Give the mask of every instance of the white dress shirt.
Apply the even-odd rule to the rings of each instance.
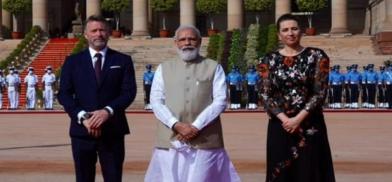
[[[225,110],[226,106],[227,94],[226,80],[224,72],[222,67],[219,64],[216,69],[213,81],[213,102],[200,113],[192,124],[195,127],[200,130],[209,124]],[[175,123],[179,121],[171,112],[169,108],[165,104],[165,87],[162,75],[162,67],[163,66],[159,65],[155,73],[154,78],[152,84],[150,96],[150,102],[154,113],[157,118],[164,124],[170,128],[172,128]]]

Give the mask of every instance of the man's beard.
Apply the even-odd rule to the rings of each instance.
[[[181,59],[182,60],[187,62],[190,61],[195,60],[199,55],[199,53],[200,47],[192,47],[188,46],[190,47],[183,47],[182,49],[178,48],[177,47],[177,52]]]

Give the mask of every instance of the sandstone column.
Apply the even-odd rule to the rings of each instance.
[[[331,5],[332,3],[331,10],[332,22],[331,27],[330,34],[344,34],[351,33],[348,31],[347,24],[347,0],[332,0]]]
[[[3,9],[1,9],[2,11],[2,21],[3,25],[9,29],[10,31],[12,28],[12,19],[11,14],[7,11]],[[3,3],[6,0],[2,0]]]
[[[101,5],[101,0],[86,0],[86,18],[87,18],[92,15],[101,15],[101,10],[100,3]]]
[[[239,29],[243,28],[243,0],[228,0],[228,16],[227,14],[228,22],[228,30]]]
[[[385,17],[382,28],[382,31],[387,31],[392,32],[392,0],[385,0]]]
[[[195,0],[180,0],[180,25],[196,25],[195,11]]]
[[[391,55],[392,55],[392,0],[386,0],[384,1],[385,11],[385,17],[383,22],[382,23],[380,30],[376,35],[376,39],[377,43],[379,49],[382,54]]]
[[[0,11],[0,40],[3,40],[2,31],[2,23],[3,25],[2,20],[2,11]],[[2,9],[2,4],[0,1],[0,9]]]
[[[275,20],[277,21],[280,16],[287,13],[291,13],[291,0],[275,0]]]
[[[47,0],[33,0],[32,3],[32,22],[33,26],[37,25],[41,27],[41,28],[44,32],[48,32],[48,25],[47,6]]]
[[[149,36],[148,27],[148,17],[147,4],[148,4],[147,0],[133,0],[133,31],[132,36]]]

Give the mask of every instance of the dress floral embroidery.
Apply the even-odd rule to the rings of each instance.
[[[264,100],[266,109],[271,113],[275,115],[282,112],[290,115],[298,113],[301,109],[306,109],[310,111],[322,106],[328,85],[329,58],[322,50],[315,48],[305,48],[301,53],[293,57],[282,56],[279,52],[274,52],[266,56],[260,61],[259,66],[260,73],[263,78],[262,93]]]
[[[303,49],[298,55],[291,57],[285,56],[277,52],[273,52],[267,55],[260,60],[258,67],[260,74],[263,78],[261,93],[267,113],[274,119],[270,120],[268,131],[267,152],[267,181],[276,181],[278,177],[300,157],[305,149],[308,155],[309,149],[305,148],[309,145],[313,145],[312,140],[312,136],[319,135],[325,136],[321,142],[326,151],[319,156],[326,154],[328,170],[325,171],[331,180],[320,180],[323,181],[334,181],[333,169],[329,146],[326,135],[326,129],[322,114],[322,107],[328,86],[329,58],[321,49],[308,47]],[[290,117],[294,116],[304,109],[311,113],[317,113],[303,121],[298,131],[294,134],[289,134],[282,128],[279,120],[276,115],[283,112]],[[279,156],[275,153],[282,153],[281,149],[288,149],[285,154]],[[277,147],[275,147],[281,144],[290,146]],[[287,175],[278,180],[286,179]],[[310,181],[320,181],[315,178]],[[295,181],[293,178],[288,181]],[[321,134],[318,133],[321,129]]]

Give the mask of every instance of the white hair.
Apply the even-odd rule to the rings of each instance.
[[[178,35],[180,31],[187,29],[191,29],[196,35],[198,39],[201,39],[202,38],[201,35],[200,31],[194,26],[192,25],[181,25],[180,28],[179,26],[175,32],[175,34],[174,39],[176,40],[178,39]]]

